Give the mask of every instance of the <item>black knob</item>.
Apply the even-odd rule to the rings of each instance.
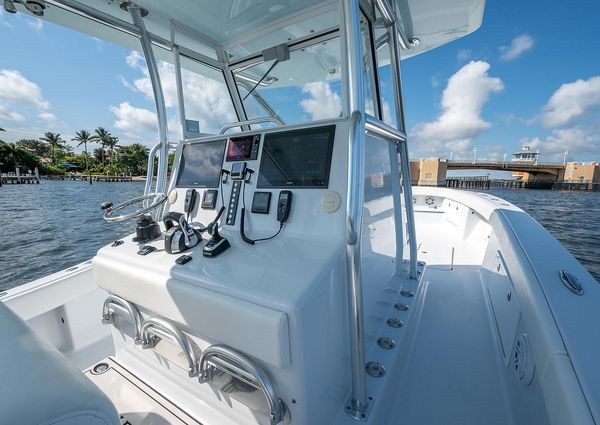
[[[105,202],[101,204],[101,209],[104,210],[111,209],[113,205],[113,203],[111,202]]]

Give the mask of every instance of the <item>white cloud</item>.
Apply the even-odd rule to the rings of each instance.
[[[48,109],[50,105],[48,101],[42,96],[40,87],[36,84],[26,79],[18,70],[0,69],[0,99],[9,102],[19,102],[17,103],[28,105],[37,109],[44,110]]]
[[[103,48],[104,42],[100,39],[96,37],[92,37],[92,38],[94,41],[98,50],[98,51],[102,52],[104,50]]]
[[[46,122],[49,127],[55,128],[59,126],[60,122],[55,115],[55,114],[48,112],[40,112],[38,115],[42,120]]]
[[[116,120],[113,125],[124,132],[131,137],[140,136],[151,132],[156,133],[157,130],[157,123],[156,114],[148,109],[138,108],[133,106],[128,102],[123,102],[118,107],[110,105],[109,110],[116,116]]]
[[[224,83],[182,68],[182,80],[185,102],[186,116],[190,119],[198,120],[200,124],[200,131],[205,133],[218,132],[223,125],[237,120],[228,92]],[[131,83],[124,79],[120,80],[126,87],[141,93],[149,100],[154,100],[151,82],[144,59],[140,53],[133,51],[126,57],[126,62],[132,69],[140,71],[144,76],[136,79]],[[158,65],[166,108],[177,108],[177,90],[174,66],[159,60]],[[179,128],[178,120],[174,119],[172,127]]]
[[[25,117],[22,115],[14,111],[10,110],[10,108],[5,105],[1,104],[0,105],[0,121],[7,121],[20,122],[25,121]]]
[[[471,58],[472,53],[470,49],[460,49],[457,54],[457,59],[460,61],[465,61]]]
[[[300,101],[301,106],[304,111],[311,114],[313,120],[318,120],[339,117],[342,109],[340,96],[331,90],[329,83],[325,82],[312,82],[304,85],[301,93],[308,93],[311,97]]]
[[[567,129],[556,129],[552,131],[551,135],[544,138],[535,137],[533,138],[523,138],[520,142],[521,146],[528,146],[535,150],[540,148],[541,156],[543,161],[562,161],[566,150],[571,154],[584,155],[596,155],[600,154],[600,132],[598,128],[594,128],[583,126],[575,126]]]
[[[39,18],[27,18],[26,21],[27,25],[31,28],[36,31],[41,31],[43,28],[43,21]]]
[[[441,154],[451,151],[461,154],[466,154],[471,148],[471,140],[492,126],[482,118],[482,109],[492,94],[502,91],[504,86],[500,79],[488,75],[490,65],[483,61],[471,61],[450,77],[441,99],[442,112],[437,119],[431,122],[417,124],[411,135],[418,142],[420,151],[429,154]]]
[[[593,108],[600,106],[600,76],[596,76],[586,80],[578,80],[574,82],[564,84],[557,90],[552,95],[542,110],[541,119],[543,126],[549,128],[564,125],[584,116]]]
[[[6,16],[9,15],[2,9],[4,8],[0,8],[0,25],[8,27],[8,28],[12,28],[13,26],[11,23],[6,20]]]
[[[514,38],[509,46],[501,46],[499,49],[501,53],[500,60],[508,61],[516,59],[526,52],[530,50],[534,47],[535,42],[533,38],[527,34],[523,34]]]
[[[35,83],[29,80],[16,70],[0,69],[0,125],[8,130],[7,126],[2,122],[26,122],[30,125],[43,125],[46,127],[56,128],[62,124],[53,113],[49,112],[50,106],[50,102],[44,98],[40,87]]]

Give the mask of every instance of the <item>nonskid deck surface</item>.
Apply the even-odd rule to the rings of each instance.
[[[488,310],[487,299],[479,277],[478,266],[460,266],[451,271],[427,269],[424,280],[428,282],[426,297],[408,364],[408,368],[402,380],[394,415],[395,423],[409,425],[468,425],[472,424],[505,425],[513,423],[501,373],[504,366],[500,363],[495,336]]]
[[[119,413],[122,425],[202,425],[178,407],[124,368],[110,357],[97,363],[83,373],[100,388],[111,400]],[[102,374],[93,370],[104,371]]]

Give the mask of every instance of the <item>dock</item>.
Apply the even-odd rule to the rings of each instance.
[[[44,180],[73,181],[89,181],[90,177],[89,175],[77,174],[67,174],[63,175],[46,175],[40,177]],[[91,178],[93,182],[129,182],[133,181],[132,176],[120,175],[122,176],[98,175],[92,175]]]
[[[33,173],[22,174],[18,166],[14,172],[0,174],[0,187],[6,184],[40,184],[40,178],[37,166],[33,172]]]
[[[127,175],[124,172],[119,175],[97,175],[75,174],[71,173],[59,175],[40,175],[37,167],[32,173],[22,174],[19,168],[16,168],[15,172],[4,173],[0,174],[0,187],[6,184],[39,184],[41,180],[60,181],[88,181],[91,179],[92,182],[131,182],[140,178],[134,178],[131,174]]]
[[[40,178],[36,176],[28,175],[21,176],[7,175],[3,174],[0,179],[1,181],[0,185],[11,184],[40,184]]]
[[[490,188],[491,181],[488,176],[475,176],[471,177],[454,177],[446,178],[446,187],[466,189],[473,189],[486,190]]]

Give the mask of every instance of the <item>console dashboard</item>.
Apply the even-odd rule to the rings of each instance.
[[[339,192],[346,187],[332,181],[335,160],[334,149],[345,152],[346,147],[335,143],[337,124],[301,128],[281,129],[271,129],[239,135],[217,136],[213,138],[186,142],[180,148],[176,157],[177,164],[175,181],[171,191],[169,211],[184,211],[191,222],[199,222],[206,226],[218,218],[218,230],[226,238],[253,244],[272,239],[282,234],[311,234],[310,227],[317,214],[330,215],[338,211],[343,195]],[[340,166],[345,167],[344,154],[340,158]],[[194,200],[193,205],[189,205],[190,198]],[[322,198],[326,199],[325,209]]]

